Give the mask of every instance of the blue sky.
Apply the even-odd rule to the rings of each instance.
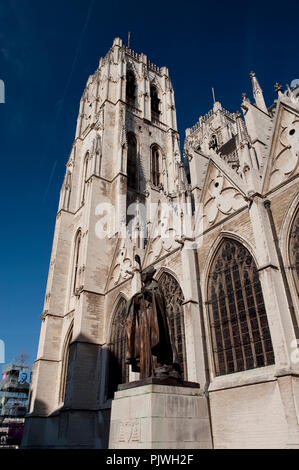
[[[93,73],[101,56],[105,55],[115,36],[125,39],[131,30],[131,47],[138,52],[144,52],[152,62],[169,68],[175,92],[179,131],[183,142],[185,128],[193,125],[201,114],[208,112],[212,105],[211,86],[215,88],[216,97],[229,110],[233,112],[239,109],[243,91],[251,97],[249,72],[254,69],[264,91],[266,102],[269,106],[275,98],[273,85],[277,81],[284,85],[299,77],[298,60],[298,2],[286,0],[282,2],[269,1],[172,1],[156,2],[81,0],[0,0],[0,79],[4,80],[6,88],[6,103],[0,105],[0,134],[2,223],[0,246],[1,251],[0,288],[0,338],[6,343],[6,361],[10,361],[21,351],[27,351],[32,362],[36,356],[51,247],[58,200],[66,163],[74,137],[79,101],[89,74]]]

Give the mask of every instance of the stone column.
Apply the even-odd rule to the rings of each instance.
[[[298,370],[298,365],[291,363],[292,346],[292,342],[295,338],[294,328],[292,322],[285,289],[273,238],[272,230],[263,200],[258,195],[254,199],[249,212],[251,217],[253,230],[256,246],[256,253],[259,266],[259,273],[270,330],[275,356],[275,362],[278,374],[283,371],[294,369]]]

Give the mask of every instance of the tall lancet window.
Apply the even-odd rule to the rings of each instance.
[[[81,242],[82,234],[81,236],[81,231],[80,229],[77,233],[75,240],[74,253],[73,269],[72,290],[73,294],[76,295],[77,290],[79,287],[79,271],[80,265],[79,267],[80,259],[80,250]]]
[[[135,106],[135,102],[136,96],[135,97],[136,91],[136,82],[134,73],[130,70],[127,72],[126,79],[126,100],[129,105],[134,106]]]
[[[298,209],[292,224],[291,231],[290,230],[289,251],[290,267],[293,277],[298,297],[299,295],[299,209]]]
[[[69,349],[73,334],[73,322],[67,333],[64,344],[63,351],[62,362],[61,377],[59,395],[59,402],[62,403],[64,402],[65,398],[66,387],[67,373],[69,358]]]
[[[152,119],[159,119],[160,109],[160,100],[158,94],[157,88],[153,85],[151,85],[150,90],[151,103],[151,107]]]
[[[82,185],[82,192],[81,199],[81,203],[84,203],[86,194],[86,185],[88,173],[88,166],[89,156],[89,152],[87,152],[87,153],[84,160]]]
[[[248,250],[238,242],[232,239],[225,239],[217,251],[210,272],[208,280],[208,304],[215,372],[217,376],[238,372],[274,364],[274,354],[260,280],[255,262]]]
[[[128,188],[136,190],[138,189],[138,176],[137,155],[137,142],[135,137],[134,134],[130,133],[127,136],[127,184]]]
[[[171,274],[164,272],[158,281],[159,286],[164,296],[169,326],[177,351],[181,370],[184,380],[187,380],[187,369],[186,356],[185,339],[184,316],[184,311],[183,307],[184,297],[183,293],[177,281]]]
[[[109,370],[109,378],[108,397],[112,397],[117,388],[117,384],[127,383],[129,380],[129,366],[125,363],[127,347],[127,338],[125,326],[126,308],[126,299],[121,298],[117,306],[113,319],[109,349],[110,353]]]
[[[157,146],[153,146],[151,150],[151,170],[152,182],[154,186],[158,187],[160,183],[160,154],[159,150]]]

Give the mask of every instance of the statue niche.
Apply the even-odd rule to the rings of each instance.
[[[150,266],[143,271],[140,270],[141,274],[142,287],[140,292],[136,293],[127,304],[126,321],[126,328],[128,340],[126,363],[132,365],[132,371],[136,372],[140,372],[140,380],[152,377],[164,379],[169,378],[181,380],[181,374],[178,357],[172,333],[169,327],[165,302],[164,297],[158,285],[158,283],[153,277],[156,271],[154,267]],[[136,262],[140,258],[137,255]]]
[[[209,149],[211,149],[216,150],[218,146],[217,139],[216,135],[214,134],[213,134],[210,139],[209,144]]]

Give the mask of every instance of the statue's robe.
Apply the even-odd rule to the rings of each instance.
[[[152,376],[154,368],[165,365],[170,365],[178,363],[176,349],[171,338],[171,334],[168,323],[164,299],[157,284],[154,280],[150,285],[134,295],[127,305],[126,320],[126,326],[128,339],[127,356],[127,362],[132,364],[132,370],[140,372],[140,379]]]

